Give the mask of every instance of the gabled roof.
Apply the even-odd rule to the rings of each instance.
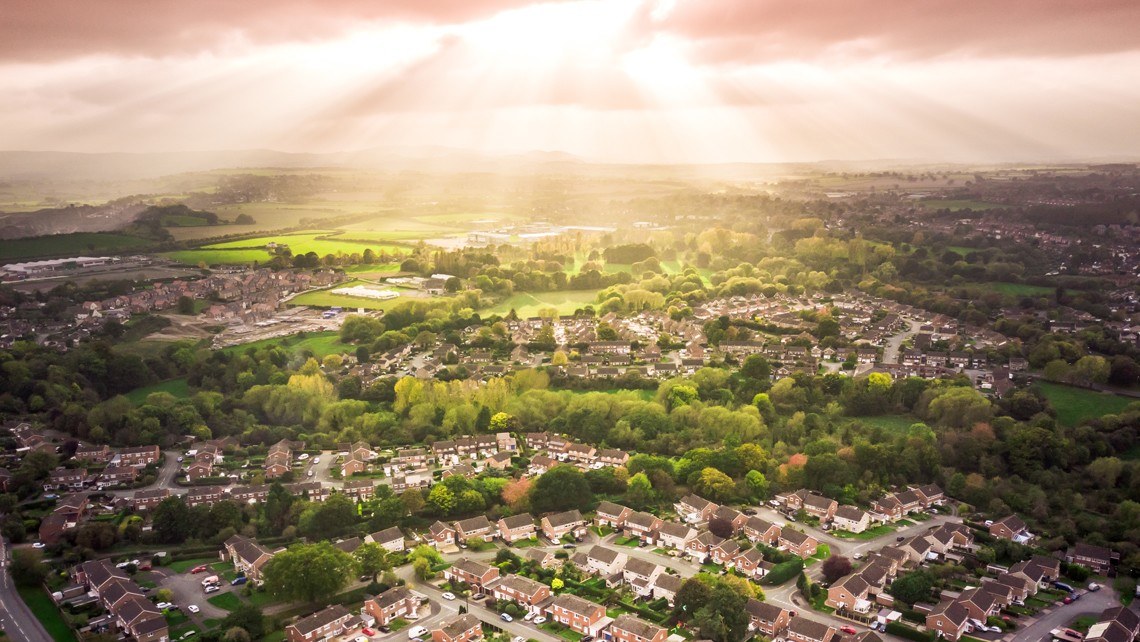
[[[614,563],[618,558],[620,554],[619,552],[599,545],[595,545],[587,553],[588,558],[601,562],[607,565]]]
[[[400,586],[391,588],[371,600],[383,609],[411,597],[411,592],[405,587]]]
[[[794,633],[800,636],[815,640],[825,640],[832,631],[832,626],[804,617],[796,617],[791,620],[788,628],[790,632]]]
[[[551,604],[570,612],[583,616],[587,616],[604,607],[593,602],[569,593],[563,593],[554,597]]]
[[[552,527],[557,527],[569,525],[578,522],[584,521],[580,511],[575,509],[546,516],[542,519]]]
[[[597,507],[596,514],[604,516],[618,517],[624,512],[630,510],[628,507],[609,501],[601,501]]]
[[[373,533],[370,536],[375,543],[385,543],[404,538],[404,534],[399,527],[394,526],[387,529]]]
[[[650,577],[660,568],[660,565],[638,558],[630,557],[624,566],[624,570],[634,574],[646,577]]]
[[[534,527],[534,517],[529,513],[523,513],[503,518],[502,519],[503,524],[507,529],[512,530],[529,527]]]
[[[485,515],[479,515],[479,516],[460,521],[456,523],[456,530],[461,533],[469,533],[489,529],[493,526]]]
[[[645,529],[652,528],[658,520],[657,517],[647,512],[639,511],[631,514],[626,517],[626,524]]]
[[[622,614],[617,617],[610,626],[633,634],[642,639],[651,640],[660,634],[665,629],[659,625],[650,623],[629,614]]]
[[[799,546],[813,538],[803,532],[793,529],[782,529],[780,536],[780,538],[785,540],[796,546]]]
[[[498,569],[482,562],[465,558],[461,558],[453,563],[451,567],[477,577],[483,577],[487,572]]]
[[[758,600],[754,598],[749,598],[745,605],[745,609],[752,618],[766,622],[775,622],[785,609],[770,603]]]

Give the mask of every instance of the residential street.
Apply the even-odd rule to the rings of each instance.
[[[29,642],[53,642],[51,637],[32,613],[17,592],[9,570],[8,549],[6,541],[0,539],[0,562],[4,566],[4,571],[0,576],[0,623],[0,627],[14,640],[19,640]]]
[[[1112,588],[1105,588],[1096,592],[1083,591],[1080,599],[1072,604],[1064,605],[1059,603],[1049,609],[1034,622],[1028,626],[1015,632],[1012,636],[1008,638],[1009,642],[1048,642],[1051,638],[1049,632],[1053,629],[1066,626],[1076,618],[1083,615],[1098,616],[1106,609],[1120,604]]]

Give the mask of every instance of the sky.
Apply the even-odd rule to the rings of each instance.
[[[0,149],[93,152],[148,152],[268,149],[293,152],[328,152],[376,148],[402,150],[436,146],[497,154],[557,150],[600,162],[700,163],[886,159],[981,162],[1135,159],[1140,156],[1140,1],[1113,0],[491,0],[9,0],[0,15]]]

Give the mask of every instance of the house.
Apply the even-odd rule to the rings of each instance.
[[[497,534],[494,526],[484,514],[479,516],[456,522],[455,527],[457,541],[462,542],[466,542],[471,539],[480,539],[485,542],[490,542]]]
[[[844,530],[854,533],[863,533],[870,525],[870,515],[865,511],[854,506],[846,505],[841,505],[836,508],[832,521],[835,528]]]
[[[769,602],[764,602],[750,597],[745,606],[745,610],[749,614],[750,622],[749,629],[771,639],[775,639],[787,628],[792,618],[790,610],[775,605]]]
[[[731,525],[734,534],[738,533],[743,527],[748,520],[748,516],[728,506],[719,506],[710,517],[710,521],[715,520],[720,520]]]
[[[727,568],[733,568],[735,559],[742,549],[740,545],[735,539],[726,539],[717,545],[709,549],[709,555],[713,562],[721,565]]]
[[[342,492],[346,495],[358,501],[366,501],[374,498],[375,488],[375,484],[373,480],[369,479],[351,479],[344,481],[342,488]]]
[[[498,470],[505,470],[511,465],[512,453],[503,451],[495,454],[486,459],[485,462],[488,467]]]
[[[294,482],[283,486],[288,492],[294,496],[316,502],[322,502],[326,500],[331,493],[331,489],[323,486],[320,482]]]
[[[206,486],[202,487],[193,487],[189,489],[185,498],[186,506],[193,507],[201,505],[210,506],[222,500],[226,499],[226,492],[222,487],[216,486]]]
[[[819,519],[821,523],[826,523],[832,519],[838,507],[838,503],[834,500],[821,495],[800,490],[802,502],[802,508],[807,514]]]
[[[819,542],[813,537],[795,529],[786,528],[782,529],[778,541],[778,548],[798,556],[805,559],[815,554]]]
[[[466,613],[442,620],[439,627],[431,632],[433,642],[472,642],[483,639],[482,626],[480,620],[470,613]]]
[[[152,510],[163,500],[171,495],[170,489],[166,488],[156,488],[152,489],[145,489],[137,491],[132,497],[130,502],[132,509],[137,511]]]
[[[554,597],[546,608],[550,619],[570,628],[579,634],[596,636],[613,621],[607,617],[603,606],[569,593],[563,593]]]
[[[665,599],[671,608],[674,604],[676,596],[684,581],[679,576],[662,573],[656,576],[652,586],[652,595],[653,599]]]
[[[361,609],[361,615],[367,614],[372,617],[376,626],[383,626],[387,625],[396,618],[404,618],[415,615],[420,603],[419,599],[413,596],[407,588],[401,586],[391,588],[372,599],[366,601]]]
[[[694,494],[690,494],[674,504],[675,511],[680,518],[687,523],[694,524],[705,522],[709,519],[718,506],[714,503],[698,496]]]
[[[539,567],[545,569],[553,568],[560,565],[560,562],[554,553],[536,548],[529,548],[523,554],[523,558],[529,562],[533,562]]]
[[[653,538],[658,546],[683,551],[688,541],[696,537],[699,532],[691,526],[671,521],[663,521],[658,528]]]
[[[510,574],[493,583],[489,588],[490,592],[498,599],[512,601],[526,608],[528,612],[536,613],[540,612],[540,604],[551,597],[551,590],[547,585],[527,577],[514,574]]]
[[[342,539],[335,542],[334,545],[338,549],[350,554],[357,550],[364,542],[360,537],[353,537],[348,539]]]
[[[1065,561],[1071,564],[1078,564],[1088,567],[1097,574],[1106,575],[1111,574],[1114,557],[1119,558],[1108,548],[1079,542],[1066,552]]]
[[[827,597],[825,601],[826,605],[840,612],[859,613],[867,613],[871,606],[869,598],[871,586],[859,573],[851,573],[841,578],[827,588]]]
[[[529,513],[524,513],[499,519],[497,523],[497,529],[500,537],[507,543],[536,538],[537,530],[533,516]]]
[[[614,642],[665,642],[668,636],[668,632],[666,628],[645,621],[630,614],[622,614],[617,617],[608,628],[610,639]]]
[[[626,518],[633,513],[632,509],[625,506],[608,501],[602,501],[598,506],[595,513],[595,525],[599,527],[607,526],[617,530],[624,528]]]
[[[720,545],[724,540],[718,536],[708,531],[702,531],[695,537],[691,539],[686,543],[684,551],[686,555],[690,556],[693,560],[699,563],[703,563],[707,558],[713,548]]]
[[[144,467],[158,462],[160,458],[161,454],[158,446],[141,446],[137,447],[123,448],[117,451],[115,457],[120,465],[124,465],[140,467]]]
[[[757,581],[763,578],[768,572],[773,565],[765,561],[762,552],[756,548],[751,548],[737,554],[732,565],[736,572],[749,578]]]
[[[996,538],[1004,539],[1022,544],[1026,544],[1032,540],[1034,535],[1028,531],[1028,528],[1022,519],[1015,515],[1010,515],[995,521],[989,526],[989,533]]]
[[[397,475],[393,476],[391,485],[394,493],[401,493],[409,489],[420,489],[429,487],[432,482],[432,475],[431,470],[426,470],[414,471],[401,475]]]
[[[586,533],[586,523],[580,512],[575,509],[542,517],[541,525],[544,536],[551,541],[556,541],[569,534],[575,538],[583,537]]]
[[[99,487],[114,486],[125,484],[130,484],[137,480],[139,473],[139,469],[131,466],[116,465],[112,464],[105,467],[99,477]]]
[[[646,597],[650,596],[652,591],[652,585],[658,576],[666,570],[663,566],[638,558],[629,557],[621,570],[623,581],[634,587],[635,591],[639,596]]]
[[[185,469],[186,475],[190,482],[194,482],[209,477],[213,476],[213,462],[209,461],[193,461]]]
[[[945,498],[944,492],[938,485],[932,484],[928,484],[913,489],[920,495],[924,509],[928,509],[932,506],[941,505]]]
[[[86,468],[70,469],[61,467],[51,471],[43,486],[46,493],[55,490],[71,489],[76,490],[82,488],[87,479],[87,472]]]
[[[386,551],[392,553],[397,553],[406,550],[406,541],[403,532],[397,527],[394,526],[387,529],[366,535],[364,540],[369,543],[373,543],[377,544]]]
[[[528,468],[528,474],[533,475],[540,475],[545,473],[558,464],[557,460],[545,455],[537,455],[531,459]]]
[[[346,625],[353,616],[346,608],[340,605],[332,605],[294,623],[286,627],[286,636],[290,642],[314,642],[333,638],[345,632]]]
[[[342,478],[346,479],[354,475],[366,472],[369,467],[368,461],[364,459],[356,457],[355,455],[350,455],[342,461],[340,470]]]
[[[839,633],[832,626],[804,617],[796,617],[791,620],[785,632],[785,639],[794,642],[829,642]]]
[[[105,445],[93,445],[81,444],[76,450],[73,456],[74,459],[91,463],[104,464],[108,462],[112,456],[112,451]]]
[[[959,602],[950,600],[944,600],[934,607],[926,617],[926,629],[935,631],[943,638],[952,642],[959,640],[967,631],[969,616],[968,610]]]
[[[110,610],[119,628],[141,640],[156,641],[168,639],[168,628],[165,618],[152,602],[138,595],[132,595],[116,604]]]
[[[261,574],[264,567],[273,556],[273,553],[259,545],[255,541],[240,535],[233,535],[224,542],[224,549],[219,556],[225,561],[227,557],[233,563],[235,571],[244,574],[253,582],[259,584],[263,581]]]
[[[748,539],[754,543],[762,543],[769,546],[777,546],[781,529],[774,524],[758,517],[752,516],[744,523],[743,532]]]
[[[454,545],[456,542],[456,530],[451,526],[438,520],[429,527],[429,538],[432,544],[437,548],[441,548],[445,546]]]
[[[896,521],[902,518],[904,514],[901,503],[896,496],[892,494],[879,499],[872,503],[872,511],[878,515],[885,521]]]
[[[643,541],[648,541],[653,538],[653,534],[659,530],[664,522],[659,518],[647,512],[640,511],[632,513],[626,517],[624,530],[627,536],[632,537],[636,537]]]
[[[616,449],[602,449],[597,452],[597,461],[608,466],[623,466],[627,464],[629,459],[628,453],[622,450]]]
[[[956,602],[965,607],[971,618],[984,622],[990,617],[998,614],[1003,605],[996,594],[978,588],[972,588],[961,592]]]
[[[500,578],[499,569],[484,563],[466,558],[460,558],[444,571],[444,576],[447,580],[462,582],[481,590],[494,580]]]
[[[627,555],[600,545],[596,545],[586,552],[586,571],[600,576],[604,578],[609,578],[619,573],[624,567],[628,559]]]

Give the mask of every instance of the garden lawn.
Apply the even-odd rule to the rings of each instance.
[[[206,599],[210,604],[227,611],[233,611],[241,605],[241,600],[234,592],[228,592]]]
[[[49,596],[42,588],[19,587],[18,592],[25,603],[55,642],[75,642],[75,635]]]
[[[126,396],[132,403],[139,405],[145,402],[148,395],[158,392],[166,392],[178,398],[186,398],[190,396],[190,391],[187,379],[183,378],[170,380],[149,386],[138,388],[126,394]]]
[[[1039,382],[1035,386],[1050,402],[1057,413],[1058,421],[1067,426],[1075,426],[1086,420],[1109,414],[1118,414],[1132,403],[1140,403],[1140,399],[1133,398],[1048,382]]]

